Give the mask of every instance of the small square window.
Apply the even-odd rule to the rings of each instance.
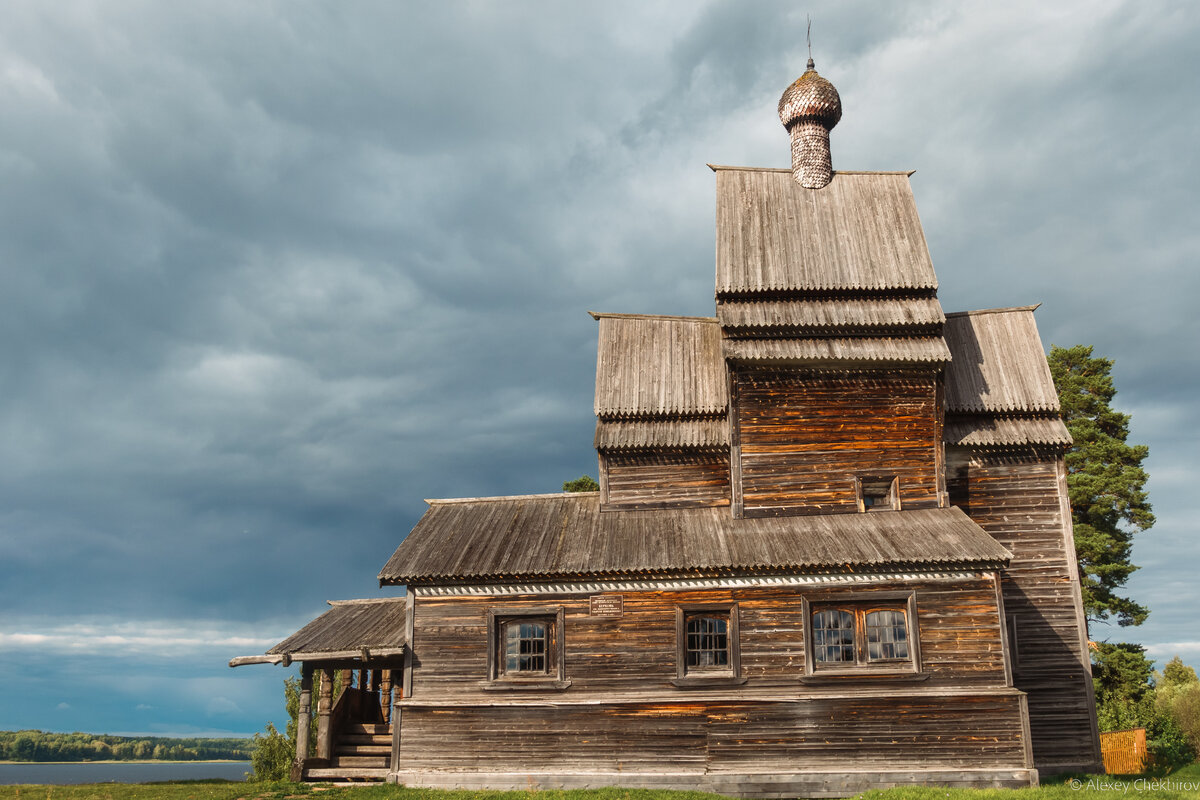
[[[521,688],[565,688],[571,684],[565,679],[564,612],[562,607],[539,608],[492,609],[488,611],[488,675],[483,684],[488,689]]]
[[[686,672],[708,670],[729,670],[729,661],[728,613],[702,613],[686,615]]]
[[[858,508],[860,512],[891,511],[900,509],[898,477],[894,476],[860,476],[855,479]]]
[[[677,608],[677,676],[673,683],[678,686],[713,686],[745,683],[740,677],[740,652],[738,638],[738,613],[736,603],[716,606],[687,606]]]
[[[507,675],[547,675],[550,661],[550,651],[551,635],[554,627],[552,619],[538,618],[523,619],[519,618],[501,621],[501,639],[504,649],[502,672]]]

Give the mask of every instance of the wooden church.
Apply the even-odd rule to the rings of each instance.
[[[714,167],[716,188],[716,315],[700,318],[599,313],[595,403],[600,492],[436,500],[381,570],[380,583],[408,589],[405,597],[342,602],[267,653],[230,663],[302,663],[301,730],[294,775],[305,779],[372,778],[425,787],[674,787],[746,797],[840,796],[899,784],[1024,787],[1053,772],[1102,770],[1063,457],[1069,443],[1031,307],[945,313],[906,172],[833,172],[828,133],[842,115],[838,93],[811,62],[778,103],[792,146],[792,169]],[[308,720],[320,720],[311,746]]]

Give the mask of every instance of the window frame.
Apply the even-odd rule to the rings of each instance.
[[[928,676],[922,672],[919,636],[919,623],[915,591],[881,591],[838,594],[824,594],[806,595],[801,598],[804,630],[805,654],[805,679],[892,677],[907,677],[922,679]],[[854,619],[854,662],[817,662],[815,656],[813,615],[827,609],[838,609],[850,612]],[[866,617],[871,612],[880,610],[899,611],[904,614],[908,657],[903,659],[879,659],[872,661],[869,657],[866,630]]]
[[[861,475],[855,477],[855,495],[857,507],[860,513],[874,513],[901,510],[899,475]],[[889,482],[886,504],[874,504],[868,507],[865,500],[867,496],[864,483],[876,483]]]
[[[671,682],[674,686],[688,688],[729,686],[743,684],[747,679],[741,676],[740,631],[738,604],[734,602],[710,604],[684,604],[676,606],[676,655],[677,675]],[[689,619],[701,616],[724,616],[726,620],[726,639],[728,658],[727,668],[716,669],[708,668],[687,668],[687,623]]]
[[[502,608],[489,608],[486,613],[487,647],[487,677],[481,684],[482,688],[489,690],[533,690],[564,689],[572,685],[565,675],[565,615],[564,606],[550,606]],[[546,671],[534,673],[506,672],[505,645],[504,629],[509,623],[539,621],[547,625]]]

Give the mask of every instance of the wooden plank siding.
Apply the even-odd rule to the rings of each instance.
[[[738,696],[771,697],[782,691],[815,695],[845,690],[843,683],[801,685],[805,661],[805,630],[800,598],[820,594],[823,600],[870,590],[859,583],[836,588],[821,586],[769,586],[683,591],[622,592],[624,611],[620,617],[590,617],[588,594],[526,594],[497,597],[417,595],[415,604],[416,654],[420,667],[414,670],[412,696],[422,699],[496,701],[496,693],[479,684],[487,676],[487,610],[503,613],[503,608],[564,607],[566,673],[572,684],[567,692],[536,693],[546,699],[592,695],[629,698],[678,698],[680,691],[670,683],[676,676],[675,608],[682,605],[738,604],[742,673],[748,682],[736,688]],[[916,592],[922,667],[928,678],[918,685],[923,690],[1005,686],[1004,656],[993,573],[978,573],[974,579],[925,579],[877,584],[875,588]]]
[[[600,461],[606,476],[607,493],[603,504],[603,510],[629,510],[643,508],[677,508],[728,505],[730,496],[729,459],[725,453],[616,453],[608,454]]]
[[[1004,604],[1014,637],[1014,684],[1027,693],[1035,765],[1044,772],[1098,770],[1100,761],[1098,734],[1095,727],[1091,678],[1073,545],[1064,509],[1068,509],[1059,478],[1061,457],[1055,454],[1008,452],[983,453],[955,447],[947,449],[948,471],[947,479],[951,502],[967,511],[971,518],[1013,553],[1013,559],[1003,574]]]
[[[399,762],[404,770],[504,772],[519,764],[522,772],[536,773],[548,771],[675,772],[685,771],[750,774],[791,770],[909,769],[939,767],[1020,768],[1024,763],[1019,694],[1012,692],[943,697],[896,698],[887,696],[819,698],[811,701],[614,703],[545,706],[518,702],[495,706],[466,706],[416,702],[405,710]]]
[[[898,475],[902,508],[936,508],[939,504],[940,409],[936,374],[931,372],[877,371],[831,376],[813,372],[736,370],[733,377],[736,452],[740,469],[742,514],[747,517],[795,514],[823,514],[857,510],[855,475]]]
[[[590,616],[587,593],[442,596],[416,593],[413,692],[404,702],[399,779],[412,785],[461,785],[445,775],[487,774],[488,786],[515,770],[539,777],[539,785],[550,785],[583,772],[601,774],[601,784],[641,785],[639,776],[688,773],[751,780],[756,774],[813,773],[804,780],[823,780],[817,773],[860,774],[865,789],[879,770],[1008,770],[1014,776],[1029,768],[1021,694],[1007,683],[996,572],[979,572],[969,577],[931,577],[829,586],[744,586],[696,590],[624,591],[621,617]],[[805,676],[806,633],[801,597],[861,597],[872,590],[915,591],[922,675],[897,679],[863,678],[813,680]],[[562,607],[566,689],[495,691],[487,683],[487,612]],[[677,686],[676,607],[737,603],[742,682],[709,687]],[[799,783],[778,790],[793,797]]]

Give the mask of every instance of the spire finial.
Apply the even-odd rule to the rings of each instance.
[[[807,22],[807,39],[808,55],[807,70],[815,70],[815,64],[812,57],[811,44],[811,16],[806,14]]]

